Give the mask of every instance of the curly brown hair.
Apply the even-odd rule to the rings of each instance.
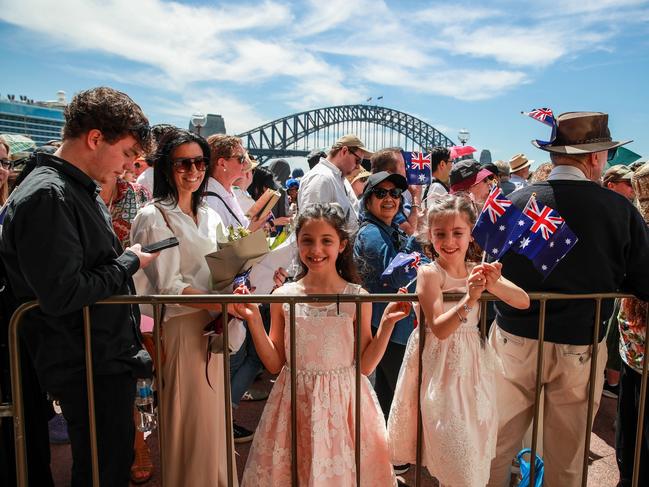
[[[243,146],[240,138],[235,136],[223,134],[214,134],[207,138],[207,141],[211,150],[211,161],[213,165],[220,158],[227,158],[232,156],[234,149],[239,145]]]
[[[79,92],[64,109],[65,123],[62,134],[63,140],[75,138],[93,129],[100,130],[107,142],[114,143],[128,135],[132,135],[144,151],[149,150],[151,143],[150,129],[148,120],[139,106],[126,94],[108,87],[99,87]]]

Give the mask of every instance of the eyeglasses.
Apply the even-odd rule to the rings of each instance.
[[[9,159],[1,159],[0,161],[0,165],[5,169],[11,169],[13,166],[13,161],[12,161]]]
[[[192,165],[196,168],[197,171],[205,171],[207,167],[208,159],[203,156],[192,158],[186,158],[176,159],[172,161],[172,166],[175,171],[181,173],[191,171]]]
[[[371,191],[377,198],[381,200],[385,198],[389,194],[391,198],[396,199],[400,198],[403,192],[403,190],[399,188],[386,189],[384,188],[373,188]]]
[[[234,159],[238,160],[239,164],[244,165],[242,164],[246,163],[246,158],[245,154],[241,154],[243,155],[234,155],[227,158],[228,159]]]
[[[360,164],[362,162],[363,158],[356,153],[353,149],[348,147],[348,152],[354,156],[356,164]]]

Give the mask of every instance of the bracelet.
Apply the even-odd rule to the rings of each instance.
[[[462,306],[467,315],[472,311],[473,307],[469,307],[465,302]]]
[[[456,310],[456,314],[458,317],[461,323],[467,323],[468,321],[466,317],[462,317],[459,312],[460,311]]]

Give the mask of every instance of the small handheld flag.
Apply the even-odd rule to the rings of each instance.
[[[416,279],[418,269],[422,262],[422,257],[419,252],[405,253],[399,252],[390,262],[380,277],[380,282],[383,287],[390,287],[397,289],[403,287],[407,287]]]
[[[523,217],[523,213],[507,198],[502,194],[502,190],[496,185],[491,191],[485,203],[473,229],[472,234],[477,243],[481,246],[490,259],[497,260],[501,258],[530,226],[531,222]]]
[[[556,133],[557,125],[556,120],[551,109],[549,108],[537,108],[539,109],[534,109],[529,112],[522,112],[520,113],[526,115],[551,127],[552,128],[551,137],[549,141],[542,141],[537,139],[536,142],[541,146],[545,146],[550,144],[554,142],[556,138]]]
[[[430,184],[431,180],[431,158],[430,154],[427,155],[423,152],[412,152],[402,151],[402,153],[406,167],[406,174],[409,185],[421,185]]]

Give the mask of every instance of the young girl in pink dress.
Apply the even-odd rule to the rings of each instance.
[[[365,376],[374,370],[385,350],[395,323],[409,314],[410,303],[392,303],[386,308],[377,334],[372,338],[370,323],[372,310],[371,303],[363,303],[360,324],[355,317],[355,303],[321,305],[303,303],[295,305],[296,321],[297,415],[297,465],[299,485],[314,487],[336,487],[356,485],[355,448],[355,367],[354,358],[355,328],[360,325],[361,347],[361,371]],[[245,316],[259,355],[268,371],[279,374],[258,426],[243,476],[242,487],[269,487],[291,485],[291,406],[289,342],[289,307],[285,304],[271,304],[271,335],[266,335],[256,304],[237,305],[237,312]],[[296,223],[298,250],[305,271],[297,282],[287,284],[276,290],[275,294],[294,295],[325,294],[362,294],[366,292],[355,281],[352,253],[341,208],[335,204],[316,204],[302,211]],[[369,487],[395,486],[396,482],[389,456],[385,423],[376,397],[367,379],[364,375],[361,382],[361,485]]]
[[[501,263],[474,264],[466,261],[472,237],[471,231],[476,218],[473,203],[462,196],[447,195],[435,201],[428,211],[428,235],[435,254],[435,260],[418,271],[417,294],[426,319],[425,340],[422,369],[421,402],[423,429],[423,463],[444,487],[484,487],[489,479],[491,460],[495,454],[498,425],[495,392],[495,376],[499,367],[496,356],[488,343],[481,339],[478,327],[480,296],[485,289],[511,306],[522,309],[529,307],[529,298],[523,290],[501,276]],[[393,464],[414,463],[416,458],[419,334],[418,329],[410,335],[398,380],[388,422],[390,450]],[[443,300],[443,292],[464,293],[459,301],[447,302]]]

